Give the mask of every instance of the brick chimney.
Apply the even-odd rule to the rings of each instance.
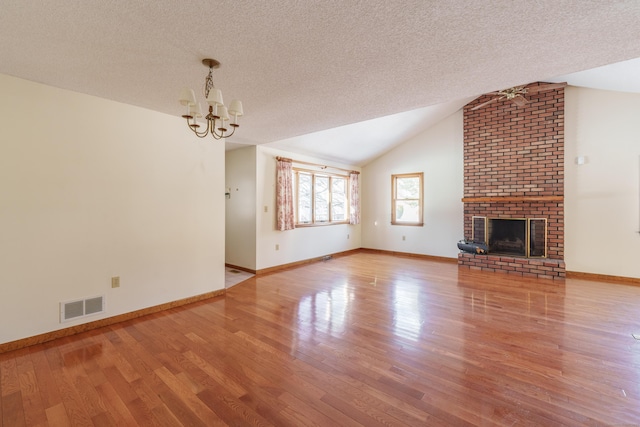
[[[485,95],[465,106],[464,113],[464,224],[465,236],[472,237],[472,217],[481,217],[501,219],[514,218],[546,218],[546,257],[518,257],[493,254],[483,255],[460,253],[458,257],[459,266],[488,271],[498,271],[527,276],[546,278],[565,278],[564,247],[564,87],[525,95],[529,102],[520,107],[505,99],[472,111],[472,107],[489,100],[491,95]]]

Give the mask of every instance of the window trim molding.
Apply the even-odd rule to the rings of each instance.
[[[413,172],[415,173],[393,174],[391,176],[391,225],[408,226],[424,226],[424,172]],[[418,203],[419,217],[419,221],[415,222],[397,221],[396,216],[396,205],[397,181],[398,178],[411,178],[415,177],[419,178],[419,184],[420,186]],[[399,199],[402,200],[416,200],[414,199]]]

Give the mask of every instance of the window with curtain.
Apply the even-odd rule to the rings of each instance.
[[[325,225],[330,224],[349,223],[350,219],[349,214],[350,203],[349,198],[349,176],[294,168],[292,175],[295,212],[295,224],[299,226]]]

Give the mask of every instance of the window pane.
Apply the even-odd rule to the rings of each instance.
[[[409,177],[405,178],[399,177],[397,179],[397,186],[396,190],[397,192],[396,199],[419,199],[420,180],[419,177]]]
[[[420,222],[419,211],[419,202],[416,200],[405,201],[399,200],[396,203],[396,222]]]
[[[299,223],[311,223],[312,219],[312,178],[310,174],[298,173],[298,180],[298,219]]]
[[[315,180],[315,222],[329,222],[329,177],[316,175]]]
[[[331,207],[332,221],[346,221],[346,179],[333,177],[332,182]]]

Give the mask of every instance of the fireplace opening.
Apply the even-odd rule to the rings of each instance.
[[[488,245],[490,253],[511,255],[518,256],[527,256],[526,245],[526,219],[489,219],[488,226]]]
[[[543,218],[493,218],[474,216],[472,220],[472,242],[486,245],[486,253],[522,257],[532,257],[547,258],[547,220]]]

